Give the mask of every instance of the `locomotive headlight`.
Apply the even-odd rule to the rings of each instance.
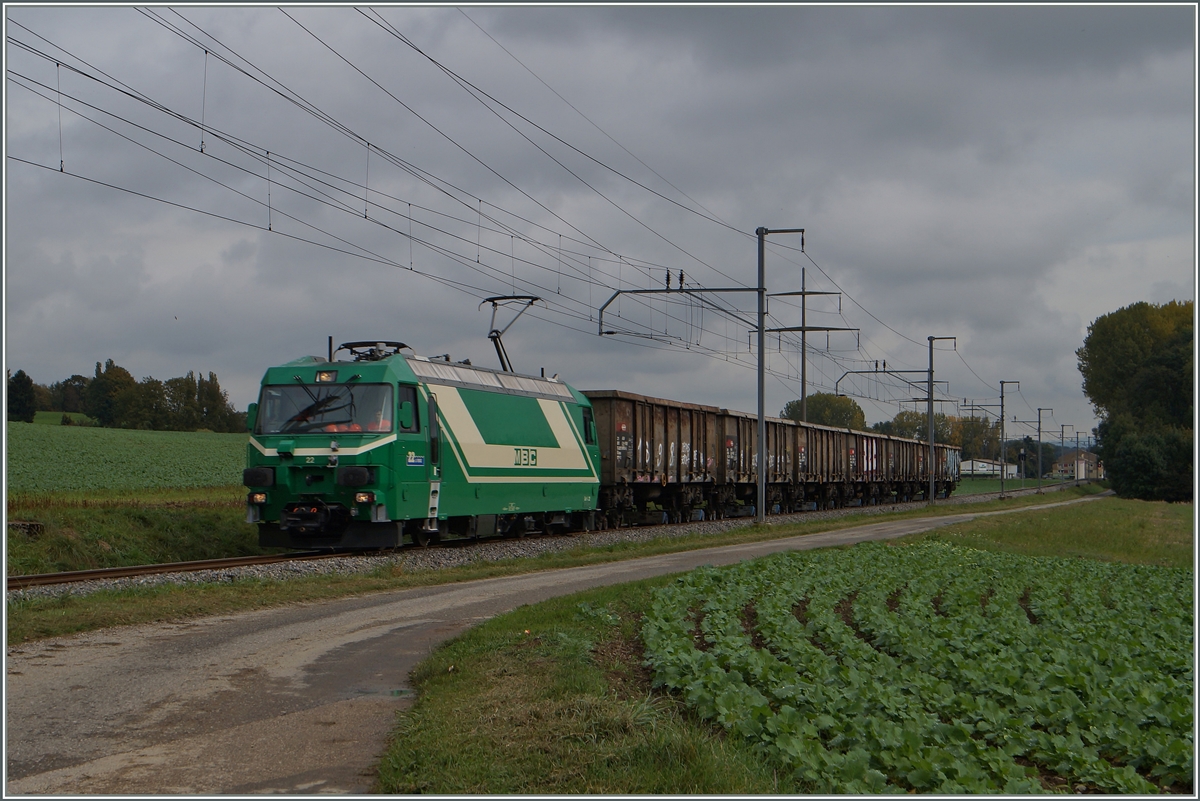
[[[323,371],[317,371],[315,381],[321,383],[331,383],[337,381],[337,370],[325,370]]]
[[[255,492],[253,493],[249,493],[248,498],[248,502],[252,504],[265,504],[267,501],[267,493],[263,492]]]
[[[361,504],[373,503],[375,500],[375,494],[372,492],[357,492],[355,495],[355,502]]]

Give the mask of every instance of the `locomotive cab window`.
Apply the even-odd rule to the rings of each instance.
[[[591,408],[585,407],[582,410],[583,420],[584,438],[585,444],[595,444],[596,440],[594,425],[593,413]]]
[[[393,431],[395,411],[393,387],[388,384],[322,384],[318,385],[289,384],[264,386],[261,392],[255,429],[255,434],[354,433],[379,433]]]
[[[419,431],[419,423],[416,388],[412,386],[402,386],[397,387],[399,414],[397,420],[397,431],[410,433]]]

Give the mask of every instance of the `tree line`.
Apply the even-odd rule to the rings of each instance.
[[[215,432],[237,433],[245,430],[246,414],[233,408],[214,371],[197,377],[192,370],[183,376],[164,380],[147,377],[138,382],[129,371],[109,359],[102,365],[97,361],[94,376],[75,375],[47,386],[36,384],[22,369],[8,376],[7,420],[33,422],[36,411],[63,412],[63,424],[74,424],[69,413],[82,413],[98,426],[150,430],[209,430]]]
[[[807,398],[807,422],[924,441],[928,440],[928,417],[926,413],[913,410],[902,410],[891,420],[877,422],[868,427],[861,407],[851,398],[830,393],[815,393]],[[987,415],[964,417],[948,415],[939,412],[934,415],[934,441],[961,447],[962,460],[977,459],[998,460],[1000,452],[1000,421],[990,419]],[[1036,478],[1038,474],[1038,443],[1029,436],[1022,440],[1008,440],[1005,444],[1004,462],[1017,465],[1019,477]],[[1048,472],[1058,454],[1054,444],[1042,442],[1042,472]],[[801,421],[801,405],[798,399],[785,404],[780,417]],[[1023,463],[1019,458],[1023,449],[1026,457]]]

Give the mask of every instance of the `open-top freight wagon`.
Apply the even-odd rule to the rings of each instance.
[[[721,517],[754,514],[757,495],[757,416],[741,412],[649,397],[622,391],[584,391],[592,405],[600,443],[601,463],[600,507],[604,523],[618,524],[658,518],[677,522],[701,516]],[[915,440],[768,417],[766,421],[767,511],[772,514],[925,499],[929,491],[928,444]],[[960,448],[935,444],[935,495],[945,498],[958,485]]]
[[[260,545],[299,548],[388,548],[409,540],[423,545],[440,536],[522,535],[528,531],[575,531],[609,526],[754,514],[757,478],[755,415],[609,390],[582,393],[555,378],[529,376],[403,353],[399,342],[357,342],[344,344],[328,358],[306,357],[266,370],[258,402],[250,406],[246,470],[247,520],[259,524]],[[928,493],[927,446],[917,441],[771,418],[767,422],[768,513],[920,499]],[[949,495],[958,480],[959,449],[942,445],[935,447],[936,494]]]

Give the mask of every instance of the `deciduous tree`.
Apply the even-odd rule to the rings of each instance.
[[[1102,420],[1096,430],[1098,454],[1118,495],[1149,500],[1185,501],[1193,498],[1192,478],[1194,471],[1192,456],[1194,399],[1193,388],[1194,303],[1173,301],[1162,305],[1139,302],[1099,317],[1089,327],[1083,346],[1076,353],[1085,391]]]
[[[830,393],[816,393],[807,397],[807,422],[824,425],[861,430],[866,430],[865,415],[860,406],[851,398]],[[794,400],[787,403],[781,413],[781,417],[801,421],[801,400]]]
[[[115,364],[112,359],[107,359],[102,370],[100,362],[96,363],[95,375],[89,384],[86,411],[89,416],[95,419],[103,426],[110,427],[118,424],[118,419],[123,417],[120,404],[129,400],[128,390],[134,389],[137,383],[129,371]]]

